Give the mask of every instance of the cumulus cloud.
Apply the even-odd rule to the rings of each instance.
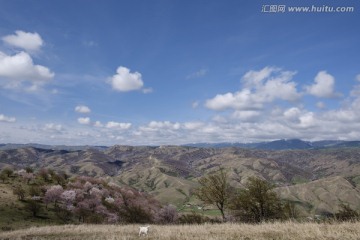
[[[10,88],[22,88],[22,82],[26,82],[31,84],[31,87],[27,90],[37,90],[39,86],[40,86],[46,83],[54,77],[54,73],[49,70],[48,68],[41,65],[35,65],[32,59],[28,53],[22,52],[16,54],[11,56],[4,53],[0,51],[0,79],[6,80],[5,87]]]
[[[106,128],[114,129],[123,130],[129,129],[132,125],[131,123],[126,123],[118,122],[110,121],[106,124]]]
[[[110,78],[110,82],[112,86],[113,89],[119,91],[124,92],[136,90],[140,90],[144,85],[142,78],[142,75],[138,72],[131,73],[129,69],[125,67],[121,66],[117,68],[117,73]]]
[[[75,111],[79,113],[86,113],[84,114],[89,113],[91,112],[91,109],[88,107],[84,105],[80,105],[75,107]]]
[[[315,126],[316,122],[315,122],[316,120],[314,115],[316,115],[312,112],[309,112],[299,117],[300,123],[300,127],[306,128],[313,127]]]
[[[88,117],[81,117],[83,118],[78,118],[78,123],[85,125],[89,125],[90,123],[90,118]]]
[[[325,71],[320,71],[316,76],[314,80],[314,84],[310,85],[311,86],[306,86],[306,92],[317,97],[324,98],[332,98],[340,95],[334,91],[335,79],[332,75],[329,74]]]
[[[14,117],[9,117],[3,114],[0,114],[0,122],[5,122],[12,123],[16,122],[16,118]]]
[[[255,95],[253,95],[249,89],[242,89],[244,90],[234,93],[219,94],[214,97],[214,98],[206,100],[205,106],[210,109],[220,111],[218,110],[232,109],[245,110],[258,109],[262,108],[263,104],[257,99]]]
[[[283,114],[286,119],[290,120],[294,120],[299,118],[302,112],[299,108],[295,107],[293,107],[291,108],[286,110]]]
[[[261,86],[263,81],[270,76],[273,72],[277,70],[277,68],[270,67],[266,67],[258,71],[252,70],[247,72],[243,77],[242,79],[245,84],[246,87]]]
[[[243,76],[242,80],[244,88],[234,93],[217,94],[215,97],[206,101],[205,106],[210,109],[219,111],[220,110],[232,109],[237,110],[254,110],[263,108],[264,104],[272,102],[277,99],[288,101],[294,101],[300,98],[301,94],[297,91],[295,82],[291,81],[295,73],[296,72],[285,71],[275,68],[267,67],[259,71],[249,71]]]
[[[31,52],[38,51],[41,47],[43,45],[43,41],[41,37],[38,33],[34,33],[26,32],[18,30],[19,31],[15,31],[15,34],[11,35],[3,36],[2,40],[9,45],[19,48],[21,48],[29,52]]]
[[[254,121],[262,114],[258,111],[251,111],[253,110],[243,111],[238,110],[233,112],[232,116],[234,119],[238,119],[245,122],[248,121]]]

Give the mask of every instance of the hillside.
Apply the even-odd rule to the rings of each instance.
[[[193,200],[190,190],[197,186],[197,178],[223,167],[227,169],[232,185],[241,187],[249,176],[257,176],[273,183],[278,187],[283,197],[306,205],[311,202],[311,207],[305,208],[308,212],[328,211],[332,213],[341,202],[348,203],[352,206],[360,206],[358,191],[360,184],[360,148],[334,148],[291,150],[272,150],[248,149],[235,147],[227,148],[203,148],[179,146],[142,147],[124,146],[114,146],[106,149],[88,148],[81,150],[69,150],[45,149],[30,147],[11,149],[0,151],[0,168],[9,166],[15,169],[21,169],[29,166],[35,169],[46,168],[51,168],[58,171],[64,171],[71,175],[84,175],[98,177],[105,177],[118,184],[128,185],[155,195],[160,201],[174,203],[180,205]],[[343,198],[345,189],[348,197]]]
[[[344,203],[349,205],[353,209],[360,209],[359,202],[360,204],[360,187],[355,188],[351,183],[342,177],[329,177],[303,184],[299,184],[291,186],[281,187],[276,189],[281,198],[289,200],[295,203],[299,203],[298,208],[301,214],[309,212],[315,215],[325,215],[329,213],[337,213],[341,208],[333,203]]]

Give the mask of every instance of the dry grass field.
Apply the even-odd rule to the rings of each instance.
[[[37,227],[9,232],[4,232],[0,233],[0,240],[12,240],[18,239],[27,240],[54,239],[69,240],[78,240],[82,239],[91,240],[121,240],[144,239],[171,240],[222,240],[227,239],[246,240],[281,240],[285,239],[292,240],[322,240],[329,239],[333,240],[337,239],[341,240],[360,239],[360,222],[352,223],[320,223],[298,223],[289,222],[285,223],[266,223],[257,225],[243,224],[221,224],[189,225],[179,225],[169,226],[151,225],[148,236],[138,236],[139,225],[67,225],[59,226]]]

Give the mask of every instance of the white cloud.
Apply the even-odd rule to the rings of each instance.
[[[275,71],[278,69],[276,68],[270,67],[266,67],[259,71],[256,71],[252,70],[247,72],[243,77],[242,79],[245,84],[246,87],[256,87],[262,85],[262,82],[267,78]]]
[[[334,104],[330,100],[326,108],[313,110],[314,105],[321,108],[325,104],[321,102],[295,101],[302,96],[296,89],[296,85],[292,80],[295,73],[268,67],[259,71],[249,71],[242,79],[242,88],[237,91],[217,95],[206,102],[208,108],[216,110],[229,110],[231,111],[215,112],[213,116],[205,116],[209,121],[199,121],[195,119],[189,119],[183,122],[169,121],[153,121],[133,126],[131,123],[90,121],[90,118],[79,118],[78,122],[87,126],[59,124],[51,123],[24,128],[18,123],[10,124],[5,128],[0,129],[0,139],[4,139],[14,142],[39,142],[63,144],[76,142],[80,144],[98,144],[111,145],[119,143],[133,145],[184,144],[194,142],[251,142],[266,141],[285,138],[300,138],[306,140],[340,139],[349,140],[360,140],[360,83],[356,85],[345,100]],[[15,118],[0,115],[0,121],[4,122],[15,121]],[[23,123],[28,126],[32,123]],[[195,102],[196,106],[200,102]]]
[[[204,126],[204,123],[202,122],[186,122],[183,124],[183,128],[187,130],[194,130],[199,129]]]
[[[41,37],[38,33],[34,33],[26,32],[18,30],[17,32],[16,30],[14,35],[8,35],[2,38],[3,41],[8,44],[15,47],[21,48],[27,51],[31,52],[38,51],[43,44],[43,41]]]
[[[360,84],[355,86],[354,87],[351,91],[350,94],[350,96],[355,97],[360,97]]]
[[[293,120],[298,119],[300,116],[302,111],[298,108],[297,107],[293,107],[291,108],[286,110],[283,114],[286,119]]]
[[[11,123],[16,122],[16,118],[14,117],[10,117],[3,115],[5,114],[0,114],[0,122],[6,122]]]
[[[314,127],[316,123],[315,121],[316,121],[315,117],[313,112],[309,112],[299,117],[300,122],[300,126],[305,128]]]
[[[75,107],[75,111],[79,113],[89,113],[91,112],[90,108],[84,105],[80,105]]]
[[[199,78],[205,76],[208,71],[207,69],[203,68],[201,69],[200,70],[190,74],[187,77],[186,75],[186,79],[190,79]]]
[[[213,122],[218,123],[227,123],[228,121],[224,116],[216,115],[212,118],[212,120]]]
[[[44,130],[46,131],[53,132],[61,132],[63,130],[63,126],[60,124],[50,123],[46,123],[48,124],[45,124]]]
[[[12,56],[6,54],[0,51],[0,79],[3,78],[6,82],[5,87],[10,88],[22,88],[22,82],[27,82],[31,84],[31,87],[27,90],[37,90],[39,86],[40,86],[46,83],[54,77],[54,73],[52,72],[46,67],[39,65],[35,65],[32,59],[28,53],[22,52],[16,54]]]
[[[219,94],[214,97],[214,98],[206,100],[205,106],[210,109],[220,111],[218,110],[232,109],[245,110],[258,109],[262,108],[263,104],[256,99],[249,89],[242,89],[244,90],[234,93]]]
[[[111,121],[106,124],[106,128],[115,129],[124,130],[128,129],[133,125],[130,123],[124,123]]]
[[[180,123],[172,123],[169,121],[162,121],[164,122],[158,121],[151,121],[148,125],[149,128],[156,129],[172,129],[176,130],[180,128]]]
[[[259,117],[261,113],[258,111],[251,111],[253,110],[246,111],[242,111],[238,110],[233,112],[232,116],[234,119],[238,119],[245,122],[246,121],[254,121]]]
[[[321,71],[316,75],[315,79],[315,83],[314,84],[310,86],[306,86],[307,93],[308,93],[317,97],[326,98],[332,98],[338,96],[339,96],[339,94],[334,92],[335,78],[331,75],[329,74],[325,71]]]
[[[104,126],[100,121],[96,121],[94,124],[95,127],[103,127]]]
[[[296,87],[296,83],[290,81],[295,73],[291,72],[282,72],[279,76],[272,79],[268,79],[264,84],[257,87],[256,94],[259,97],[264,96],[264,102],[270,102],[277,98],[280,99],[288,101],[294,101],[300,98],[300,94],[297,91]]]
[[[205,106],[210,109],[219,111],[220,110],[232,109],[239,110],[254,110],[263,108],[265,104],[270,103],[277,99],[288,101],[294,101],[300,98],[301,94],[297,92],[296,83],[291,80],[295,73],[296,72],[282,71],[279,69],[267,67],[259,71],[250,71],[243,76],[242,80],[245,87],[241,90],[234,93],[218,94],[214,98],[206,100]]]
[[[345,109],[341,109],[331,110],[327,112],[323,113],[322,118],[323,119],[327,121],[329,121],[341,123],[347,123],[356,122],[356,121],[360,122],[360,113],[356,110],[358,109],[350,108],[343,108]]]
[[[142,75],[138,72],[131,73],[129,69],[125,67],[121,66],[117,68],[117,74],[111,77],[110,82],[114,90],[125,92],[129,91],[138,90],[142,88],[144,84],[142,79]]]
[[[89,117],[86,117],[82,118],[78,118],[78,123],[85,125],[89,125],[90,123],[90,118]]]

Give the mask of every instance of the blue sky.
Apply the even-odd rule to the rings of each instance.
[[[40,0],[34,1],[0,0],[0,142],[25,143],[33,142],[52,144],[83,145],[107,145],[120,144],[141,145],[180,144],[196,142],[244,142],[265,141],[283,138],[360,140],[360,33],[357,26],[360,21],[360,2],[355,0],[339,1],[258,1],[172,0],[100,1]],[[353,12],[289,12],[288,7],[297,6],[304,7],[312,6],[353,7]],[[263,6],[274,5],[285,5],[285,12],[270,13],[261,12]]]

